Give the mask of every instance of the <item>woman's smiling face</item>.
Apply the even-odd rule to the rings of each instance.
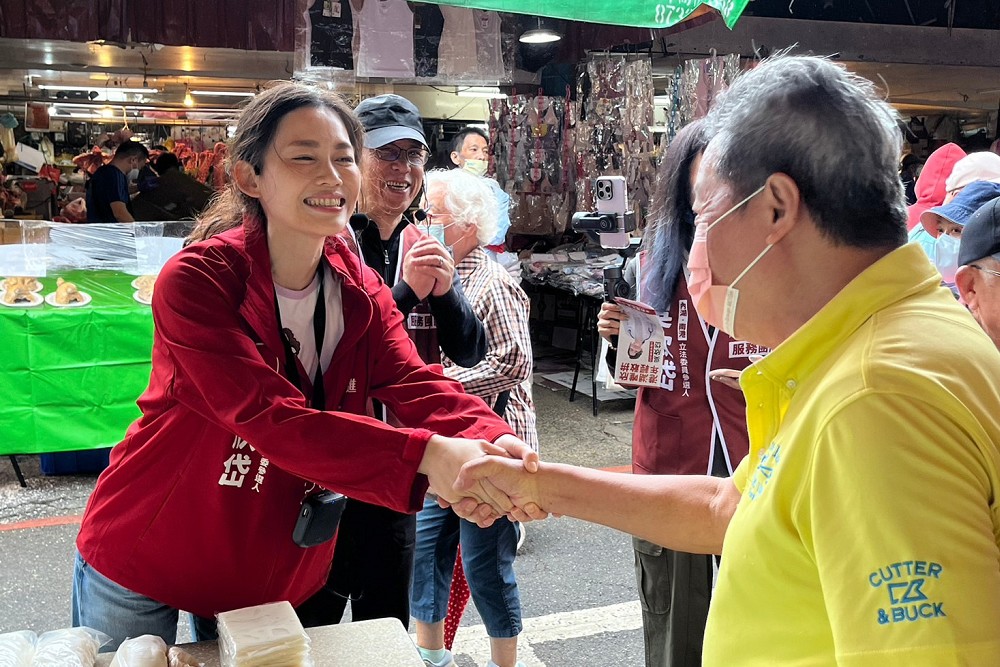
[[[287,114],[280,122],[271,145],[265,154],[261,173],[257,176],[258,196],[272,233],[294,233],[321,238],[338,234],[346,228],[350,215],[354,212],[361,185],[361,173],[347,128],[337,113],[325,107],[311,106],[297,109]]]

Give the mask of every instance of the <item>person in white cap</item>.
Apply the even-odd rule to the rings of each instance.
[[[988,181],[1000,184],[1000,155],[987,151],[968,154],[956,163],[945,183],[946,195],[944,202],[946,204],[956,197],[963,188],[975,181]]]

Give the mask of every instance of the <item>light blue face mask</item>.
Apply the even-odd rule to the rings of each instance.
[[[960,239],[947,234],[941,234],[935,241],[934,246],[933,263],[941,274],[945,283],[954,284],[958,266],[958,256],[960,244]]]
[[[495,236],[487,245],[499,246],[505,243],[506,236],[511,224],[509,214],[505,211],[498,216],[497,234]]]

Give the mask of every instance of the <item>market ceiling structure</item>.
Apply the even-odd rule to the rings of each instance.
[[[796,51],[832,55],[885,89],[888,99],[909,115],[950,114],[983,122],[1000,107],[1000,2],[987,0],[710,0],[705,6],[697,0],[674,0],[675,4],[699,19],[674,29],[637,31],[662,75],[684,59],[718,52],[754,57],[792,46]],[[120,86],[157,88],[157,102],[181,109],[185,90],[252,91],[265,81],[290,78],[296,70],[296,54],[287,50],[241,50],[228,48],[175,46],[143,42],[77,43],[52,39],[16,39],[7,31],[0,40],[0,103],[22,104],[25,98],[40,98],[39,84],[101,87]],[[588,3],[613,8],[616,15],[647,22],[650,6],[656,21],[658,3],[647,0],[434,0],[437,4],[504,5],[504,9],[534,10],[535,6],[560,7],[572,18],[593,18]],[[195,95],[198,107],[234,107],[240,98]],[[275,5],[296,5],[310,0],[276,0]],[[725,20],[709,20],[719,12],[706,6],[721,8]],[[281,11],[287,17],[292,11],[286,6]],[[683,18],[679,11],[670,18]]]

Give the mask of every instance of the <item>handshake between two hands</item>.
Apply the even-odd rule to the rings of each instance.
[[[485,441],[443,437],[435,435],[429,441],[421,469],[428,477],[431,489],[437,496],[442,507],[451,506],[458,515],[483,527],[488,527],[499,518],[505,516],[514,521],[524,522],[547,518],[548,512],[540,506],[537,480],[535,475],[539,467],[538,455],[519,439],[508,434],[491,443]]]

